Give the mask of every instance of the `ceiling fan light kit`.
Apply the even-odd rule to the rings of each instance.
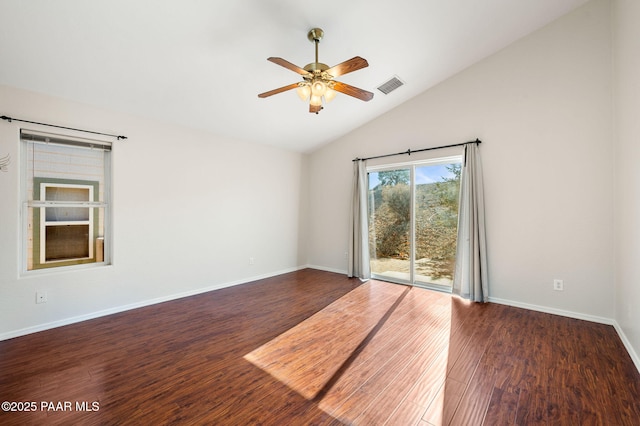
[[[336,77],[367,67],[369,63],[364,59],[357,56],[333,67],[329,66],[318,61],[318,45],[325,32],[319,28],[312,28],[306,37],[315,44],[315,62],[307,64],[303,69],[281,58],[275,57],[268,58],[269,61],[294,71],[302,76],[303,81],[259,94],[258,97],[264,98],[296,88],[297,93],[301,100],[309,103],[309,112],[318,114],[323,109],[323,105],[333,100],[338,92],[366,101],[373,99],[373,93],[333,80]]]

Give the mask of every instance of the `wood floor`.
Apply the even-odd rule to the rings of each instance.
[[[530,425],[640,425],[640,376],[612,327],[494,304],[472,304],[441,293],[373,281],[364,284],[334,273],[304,270],[264,280],[118,314],[0,342],[0,401],[14,402],[10,408],[23,411],[0,411],[1,425],[84,424],[344,425]]]

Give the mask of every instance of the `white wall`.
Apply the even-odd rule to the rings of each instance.
[[[113,143],[114,262],[112,266],[79,271],[57,272],[20,277],[19,192],[20,158],[19,123],[0,122],[0,157],[10,153],[12,160],[9,171],[0,175],[0,332],[1,339],[63,323],[185,294],[193,293],[295,269],[306,260],[302,230],[306,228],[306,176],[304,156],[297,153],[220,138],[206,133],[94,108],[0,85],[0,110],[2,114],[24,119],[125,135],[129,139]],[[47,290],[49,302],[45,304],[35,304],[35,290]],[[249,265],[249,257],[255,257],[255,265]]]
[[[640,2],[633,0],[615,0],[613,4],[614,44],[615,53],[614,70],[616,149],[615,163],[616,251],[616,280],[615,317],[617,322],[636,353],[640,354],[640,167],[640,121],[638,117],[640,110],[640,26]],[[639,359],[635,362],[640,370]]]
[[[595,0],[528,36],[311,155],[310,263],[333,270],[346,270],[347,224],[353,158],[462,142],[480,138],[485,181],[490,296],[495,299],[580,314],[584,316],[611,319],[614,313],[613,237],[613,172],[611,90],[611,37],[609,1]],[[553,278],[564,279],[565,291],[556,293],[552,288]],[[396,157],[389,161],[405,161],[407,157]]]

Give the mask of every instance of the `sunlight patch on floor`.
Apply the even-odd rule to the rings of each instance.
[[[317,313],[243,357],[291,388],[310,401],[322,390],[370,333],[379,323],[405,291],[408,287],[379,281],[371,280],[363,284]]]

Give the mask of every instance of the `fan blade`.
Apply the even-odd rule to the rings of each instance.
[[[266,92],[262,93],[257,96],[260,98],[264,98],[283,92],[294,89],[298,87],[298,83],[294,83],[289,85],[285,86]]]
[[[297,73],[301,75],[307,75],[310,73],[309,72],[289,62],[282,58],[276,57],[269,57],[267,60],[274,63],[284,67]]]
[[[321,105],[315,106],[310,104],[309,108],[309,112],[312,113],[318,113],[322,108],[322,106]]]
[[[340,64],[334,66],[326,70],[326,73],[334,77],[337,77],[360,69],[364,68],[368,66],[368,62],[364,59],[357,56]]]
[[[374,94],[365,90],[343,83],[334,80],[333,89],[337,91],[364,101],[369,101],[373,98]]]

